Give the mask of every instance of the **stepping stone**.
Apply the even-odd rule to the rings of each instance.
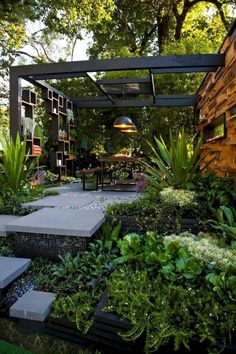
[[[10,308],[10,316],[13,317],[30,320],[43,322],[47,317],[50,312],[52,304],[57,294],[47,292],[31,290],[27,292],[13,304]]]
[[[27,207],[31,207],[35,209],[41,209],[46,207],[51,208],[57,207],[66,208],[64,207],[73,208],[80,208],[93,201],[94,198],[89,196],[85,198],[83,197],[74,197],[72,194],[71,196],[67,194],[65,195],[53,196],[49,196],[38,200],[22,204],[22,207],[27,208]]]
[[[21,217],[20,216],[12,215],[7,215],[1,214],[0,217],[0,236],[5,236],[3,237],[7,236],[6,225],[11,222],[16,220]]]
[[[3,289],[25,271],[26,271],[32,261],[29,259],[10,257],[4,257],[0,256],[0,289]]]
[[[55,235],[76,236],[87,237],[91,237],[104,222],[105,220],[105,216],[101,210],[91,210],[63,208],[44,208],[25,216],[7,225],[6,227],[8,232],[29,233]]]

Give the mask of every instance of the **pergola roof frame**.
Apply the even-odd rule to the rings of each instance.
[[[81,77],[89,77],[105,96],[90,98],[82,97],[72,100],[76,104],[78,108],[97,108],[108,107],[113,108],[126,107],[165,106],[194,106],[197,99],[197,95],[156,95],[153,75],[167,73],[207,72],[215,71],[220,67],[225,65],[225,58],[223,54],[206,54],[204,55],[184,55],[166,56],[144,57],[124,58],[114,59],[92,60],[70,62],[42,64],[19,66],[14,66],[10,68],[10,121],[11,133],[13,137],[20,131],[21,123],[21,80],[22,78],[40,87],[49,87],[56,92],[59,92],[43,80]],[[150,100],[118,100],[106,92],[105,85],[127,85],[127,92],[130,92],[130,85],[135,84],[137,85],[146,83],[150,88],[150,93],[154,99]],[[125,71],[128,70],[148,70],[149,77],[131,79],[131,78],[104,80],[94,80],[90,73],[95,72],[118,71]],[[141,91],[141,85],[137,94],[147,94],[148,90]],[[61,91],[60,95],[66,97]]]

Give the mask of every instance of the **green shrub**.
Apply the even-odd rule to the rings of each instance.
[[[78,329],[84,333],[88,331],[93,322],[93,317],[97,302],[101,296],[102,292],[100,290],[96,295],[86,291],[82,291],[65,297],[63,296],[57,297],[53,304],[52,312],[51,316],[54,318],[66,318],[70,321],[75,323]]]
[[[171,191],[167,190],[168,193],[164,193],[163,198],[166,201],[162,201],[159,193],[159,199],[152,200],[150,197],[142,197],[129,203],[116,203],[108,206],[105,211],[107,219],[111,222],[116,222],[121,221],[123,228],[126,232],[145,232],[148,230],[158,230],[158,232],[167,234],[172,233],[174,230],[181,231],[181,218],[194,218],[201,221],[206,210],[199,204],[195,200],[195,193],[190,191],[182,192],[182,190],[175,190]]]
[[[200,176],[191,183],[184,184],[182,187],[196,192],[198,201],[203,206],[207,207],[209,212],[213,211],[218,208],[222,205],[225,205],[229,207],[234,207],[236,200],[236,186],[233,180],[229,178],[216,177],[214,174],[210,173],[202,176]]]

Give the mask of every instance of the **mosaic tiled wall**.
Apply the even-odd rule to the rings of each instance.
[[[75,236],[50,235],[46,234],[19,233],[18,233],[13,234],[13,247],[15,255],[19,257],[24,257],[33,259],[36,257],[41,257],[46,258],[53,261],[58,261],[58,255],[63,255],[69,251],[70,251],[74,257],[78,251],[86,251],[88,243],[88,238]]]

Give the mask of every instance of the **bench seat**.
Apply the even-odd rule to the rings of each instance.
[[[84,190],[86,190],[85,186],[86,182],[86,176],[89,175],[95,175],[96,177],[96,190],[98,190],[99,184],[101,184],[103,176],[103,172],[109,169],[108,167],[94,167],[92,168],[86,168],[79,171],[82,177],[83,189]]]

